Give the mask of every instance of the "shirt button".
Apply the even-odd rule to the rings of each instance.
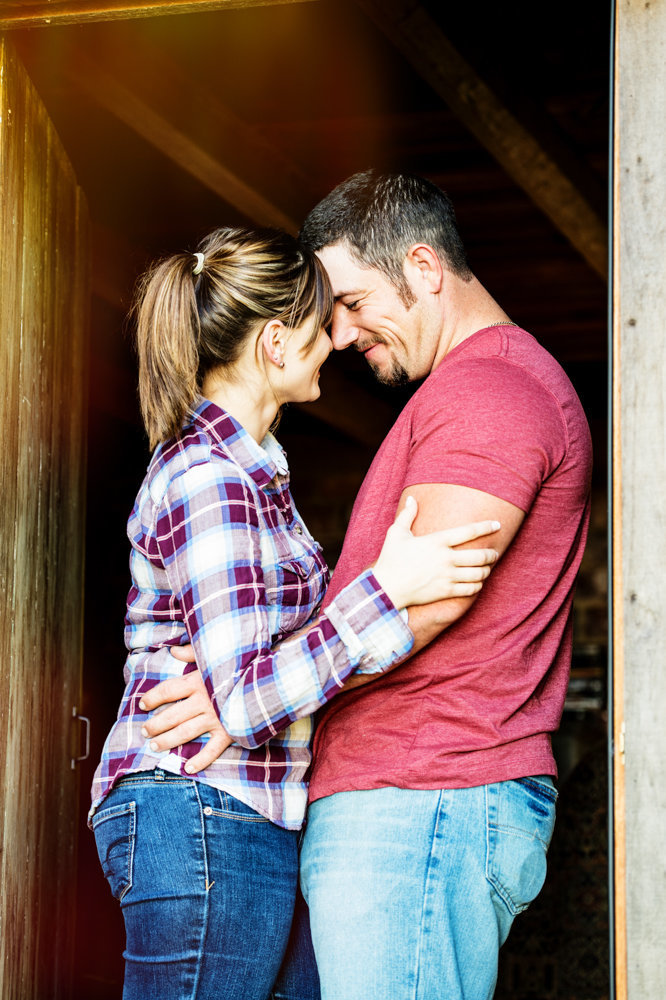
[[[297,522],[292,525],[293,529],[296,533],[301,534],[303,530],[300,524],[300,523]]]
[[[208,806],[203,809],[204,815],[210,816],[213,812],[213,810],[210,806]]]

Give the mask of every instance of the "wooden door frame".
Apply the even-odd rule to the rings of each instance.
[[[616,562],[619,551],[617,535],[621,504],[618,492],[619,478],[616,474],[620,459],[616,430],[618,426],[619,372],[614,363],[619,351],[616,341],[617,322],[615,309],[618,298],[616,294],[616,261],[617,217],[615,209],[615,183],[616,175],[615,152],[617,27],[616,0],[611,0],[612,11],[611,18],[609,100],[610,115],[609,128],[609,179],[608,314],[609,322],[608,345],[608,471],[607,486],[608,508],[608,587],[609,609],[608,666],[608,837],[609,944],[610,1000],[627,1000],[626,981],[626,931],[624,853],[624,784],[623,761],[616,751],[624,752],[621,737],[623,727],[620,697],[623,665],[621,658],[616,657],[615,638],[621,625],[616,619],[615,593],[621,588],[621,566]]]
[[[613,468],[612,570],[613,714],[614,811],[615,973],[617,1000],[644,1000],[661,995],[666,977],[666,961],[661,932],[666,914],[666,887],[662,886],[666,855],[662,832],[666,815],[666,791],[663,780],[666,743],[663,708],[666,703],[666,671],[662,668],[666,643],[666,534],[662,527],[661,499],[666,483],[666,389],[663,382],[666,369],[666,228],[662,221],[666,199],[666,152],[662,124],[666,115],[666,5],[639,0],[619,0],[616,7],[614,66],[613,173],[612,444]]]
[[[65,1000],[74,946],[74,890],[78,793],[73,731],[81,694],[84,554],[87,351],[90,248],[86,201],[47,113],[10,41],[0,36],[0,319],[0,414],[4,437],[0,460],[2,503],[0,510],[0,593],[2,677],[0,716],[3,756],[0,789],[0,927],[0,994],[4,996],[47,996]]]

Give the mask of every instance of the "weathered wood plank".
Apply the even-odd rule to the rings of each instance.
[[[605,276],[607,269],[607,227],[573,180],[557,163],[543,145],[509,110],[449,41],[424,6],[414,0],[358,0],[359,4],[406,57],[415,69],[487,149],[600,275]],[[549,137],[549,148],[555,144],[555,137]]]
[[[74,175],[51,124],[18,59],[6,39],[0,43],[0,250],[2,354],[0,361],[0,397],[3,406],[2,503],[0,507],[1,569],[0,616],[3,622],[2,720],[3,754],[0,810],[3,851],[0,863],[0,995],[10,997],[66,997],[73,935],[77,784],[70,766],[72,709],[80,694],[82,595],[84,397],[83,345],[87,266],[77,261],[87,225]]]
[[[29,161],[24,152],[22,159],[22,252],[17,262],[21,273],[21,296],[12,328],[20,318],[20,347],[18,362],[19,405],[13,419],[18,448],[16,492],[16,523],[13,531],[15,556],[12,589],[15,601],[13,619],[14,634],[8,702],[9,725],[5,754],[4,849],[2,859],[2,895],[7,919],[2,925],[15,927],[21,940],[27,940],[38,906],[36,837],[18,836],[22,818],[31,813],[30,786],[13,762],[20,760],[23,749],[23,721],[36,693],[36,672],[43,670],[44,588],[36,586],[30,594],[24,581],[35,581],[43,577],[41,532],[44,524],[43,470],[41,460],[42,413],[39,405],[42,359],[43,244],[37,233],[43,228],[46,199],[46,145],[41,136],[39,143],[35,105],[26,92],[24,119],[16,123],[24,150],[32,150]],[[5,952],[9,982],[32,985],[33,954],[10,940]],[[43,179],[43,184],[32,187],[33,170]],[[41,775],[36,775],[36,785],[40,784]]]
[[[108,0],[104,3],[93,0],[50,0],[45,2],[0,2],[0,30],[133,18],[172,14],[202,13],[207,11],[312,2],[314,0],[165,0]]]
[[[624,722],[624,764],[615,753],[618,859],[616,875],[618,943],[617,1000],[649,1000],[663,995],[666,978],[666,951],[663,946],[663,927],[666,920],[666,840],[666,785],[664,781],[666,680],[664,661],[666,643],[666,519],[664,496],[666,492],[666,245],[666,147],[663,141],[663,124],[666,119],[666,4],[621,0],[617,5],[614,152],[615,237],[614,242],[614,448],[615,466],[614,553],[615,581],[613,607],[616,683],[615,724],[617,738]]]
[[[22,298],[22,268],[16,264],[22,259],[24,201],[22,197],[23,133],[25,94],[15,71],[15,63],[5,43],[0,38],[0,278],[2,293],[0,297],[0,313],[3,331],[7,320],[10,324],[7,334],[0,337],[0,414],[3,432],[3,444],[0,453],[0,614],[5,627],[0,630],[0,653],[3,663],[11,664],[17,636],[15,625],[16,594],[14,589],[15,525],[18,515],[17,469],[19,462],[18,436],[16,432],[17,417],[19,410],[19,377],[21,337],[14,318]],[[10,707],[11,670],[0,670],[0,735],[3,747],[7,747],[10,733],[14,725]],[[14,981],[9,945],[0,939],[0,996],[11,996],[10,987]],[[0,785],[0,816],[4,808],[7,793],[3,781]],[[5,879],[0,862],[0,890],[4,888]],[[8,917],[8,910],[3,907],[3,918]]]

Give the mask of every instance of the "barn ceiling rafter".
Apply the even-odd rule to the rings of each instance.
[[[451,43],[437,23],[422,4],[411,0],[357,0],[358,4],[465,125],[565,236],[599,275],[606,277],[608,235],[606,225],[581,188],[595,189],[599,184],[581,162],[574,162],[562,139],[551,130],[545,117],[540,120],[539,137],[523,125]]]
[[[295,3],[314,2],[314,0],[166,0],[108,0],[104,3],[93,0],[49,0],[38,2],[19,0],[4,0],[0,5],[0,30],[114,20],[170,14],[183,14],[222,10],[242,9],[257,6],[271,6]]]

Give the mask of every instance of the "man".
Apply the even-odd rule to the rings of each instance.
[[[545,876],[545,855],[554,824],[555,773],[549,735],[559,724],[567,683],[571,646],[571,601],[587,529],[591,451],[589,433],[579,401],[561,368],[530,336],[515,325],[469,270],[449,199],[428,181],[403,175],[377,176],[370,172],[347,179],[308,215],[301,237],[321,256],[336,294],[331,336],[337,350],[353,345],[362,352],[381,381],[395,383],[425,378],[383,443],[359,493],[329,594],[330,598],[378,554],[380,540],[409,493],[418,501],[417,533],[471,521],[496,520],[503,526],[492,542],[503,556],[479,597],[450,600],[408,612],[416,643],[409,661],[371,685],[358,676],[322,714],[315,741],[308,824],[302,852],[302,887],[309,906],[323,1000],[484,1000],[494,993],[499,949],[515,916],[537,895]]]

